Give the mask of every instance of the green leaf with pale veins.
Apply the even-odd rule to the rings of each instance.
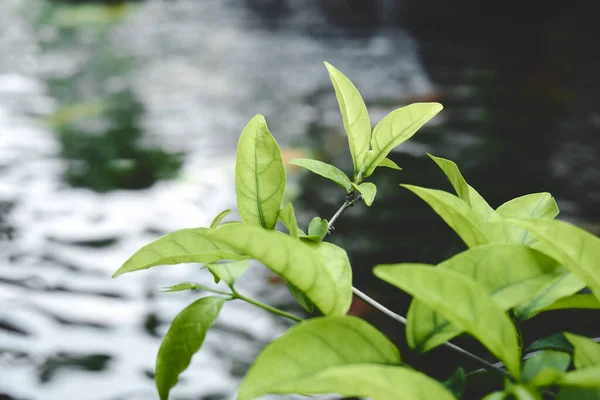
[[[236,157],[235,177],[237,204],[242,221],[248,224],[261,226],[267,229],[274,229],[283,199],[286,182],[285,170],[279,146],[269,131],[263,115],[256,115],[245,127],[239,139]]]
[[[402,170],[402,168],[397,165],[394,161],[388,158],[384,158],[379,164],[378,167],[385,167],[397,170]]]
[[[221,222],[225,217],[231,213],[231,209],[227,209],[223,211],[216,216],[211,223],[210,228],[216,228]]]
[[[371,206],[374,200],[376,193],[376,187],[373,183],[369,182],[365,182],[358,185],[352,182],[353,187],[360,192],[367,206]]]
[[[424,374],[406,367],[375,364],[355,364],[329,368],[322,372],[291,382],[281,383],[273,389],[273,393],[286,394],[296,393],[310,396],[314,395],[335,393],[344,397],[353,397],[368,398],[374,400],[428,400],[432,399],[441,400],[455,400],[454,396],[438,382]],[[251,399],[249,397],[238,397],[239,400]]]
[[[441,190],[429,189],[411,185],[399,185],[411,191],[421,198],[458,234],[468,247],[471,247],[492,242],[491,240],[482,229],[483,225],[480,221],[478,217],[466,202],[451,194]]]
[[[192,229],[183,229],[168,234],[143,247],[132,256],[115,272],[114,277],[130,272],[150,268],[155,266],[197,262],[198,263],[213,263],[224,259],[235,260],[241,260],[249,257],[235,253],[232,247],[218,241],[212,240],[207,233],[212,230],[206,228],[196,228]],[[229,224],[223,226],[233,226],[238,224]]]
[[[537,291],[532,299],[517,306],[514,310],[514,315],[517,320],[526,320],[531,318],[543,311],[549,306],[555,303],[557,300],[567,296],[570,296],[584,288],[585,284],[576,276],[572,272],[565,271],[557,276]]]
[[[359,92],[352,82],[341,72],[330,64],[325,62],[331,81],[334,87],[342,118],[344,127],[347,134],[354,167],[354,177],[365,163],[366,154],[369,150],[371,135],[371,125],[366,106]]]
[[[455,190],[459,198],[466,202],[475,212],[479,214],[484,222],[498,220],[501,218],[500,217],[487,202],[474,188],[469,185],[463,177],[457,165],[452,161],[440,157],[436,157],[428,153],[428,155],[440,168],[444,173]]]
[[[327,235],[328,231],[328,221],[319,217],[315,217],[310,221],[308,228],[308,236],[317,236],[323,239]]]
[[[305,235],[298,227],[297,221],[292,203],[288,203],[286,206],[281,209],[278,216],[286,228],[288,229],[290,236],[296,238],[300,235]]]
[[[341,170],[334,166],[317,160],[298,158],[289,161],[289,164],[300,166],[314,173],[324,177],[334,182],[345,189],[349,193],[352,189],[351,182],[347,175]]]
[[[210,232],[211,239],[229,245],[236,251],[247,255],[262,262],[265,266],[281,276],[305,294],[323,314],[327,315],[331,314],[342,315],[348,311],[352,295],[352,285],[339,286],[337,279],[322,261],[321,257],[310,245],[286,235],[281,232],[267,230],[260,227],[243,224],[233,224],[231,225],[224,225]]]
[[[487,292],[485,288],[466,276],[454,271],[442,268],[436,268],[425,266],[406,266],[401,265],[379,265],[374,268],[374,274],[381,279],[397,287],[410,294],[428,306],[434,309],[458,329],[472,335],[491,351],[494,355],[504,362],[512,376],[518,377],[520,373],[520,351],[517,332],[509,317],[492,298]]]
[[[546,311],[568,309],[600,309],[600,301],[594,295],[590,294],[577,294],[570,296],[561,298],[555,302],[548,306],[541,311]]]
[[[584,368],[592,366],[600,366],[600,344],[586,337],[570,333],[565,332],[564,335],[569,342],[574,346],[574,364],[576,368]]]
[[[348,316],[320,317],[304,321],[292,327],[283,335],[266,346],[257,357],[241,383],[238,393],[238,400],[253,399],[271,393],[281,393],[277,388],[311,377],[315,377],[332,368],[354,364],[373,363],[391,365],[397,365],[402,362],[398,350],[390,340],[373,326],[359,318]]]
[[[168,400],[170,389],[176,385],[179,376],[189,365],[192,357],[201,347],[207,332],[216,319],[225,299],[220,297],[210,296],[197,300],[182,311],[176,316],[164,337],[157,355],[155,381],[161,400]]]
[[[573,353],[573,347],[565,338],[562,333],[555,333],[553,334],[536,340],[532,343],[526,348],[526,352],[532,352],[549,349],[565,352],[570,354]]]
[[[575,226],[562,221],[533,219],[511,219],[509,222],[527,229],[540,241],[543,246],[542,250],[567,267],[585,283],[596,297],[600,299],[600,259],[600,238]]]
[[[210,264],[207,266],[209,270],[213,275],[215,279],[215,283],[219,283],[220,280],[222,280],[230,287],[232,287],[237,279],[246,272],[249,266],[249,260],[243,260],[239,261],[226,263],[218,263]]]
[[[530,194],[515,198],[503,204],[496,210],[501,217],[506,218],[524,218],[547,219],[553,219],[559,214],[559,210],[555,200],[550,193],[543,192]],[[513,243],[519,243],[531,246],[536,242],[533,236],[526,230],[520,227],[513,225],[508,225],[508,232],[509,240]]]
[[[458,254],[439,264],[437,268],[455,271],[475,281],[484,288],[502,310],[507,311],[516,305],[530,300],[540,288],[560,275],[563,269],[554,259],[534,249],[514,244],[489,244],[475,247]],[[461,330],[455,327],[439,313],[416,298],[411,304],[407,316],[406,336],[408,344],[419,351],[428,351],[442,344],[460,334]],[[414,264],[397,264],[403,267]]]
[[[393,149],[410,138],[427,122],[443,109],[442,105],[438,103],[414,103],[391,112],[380,121],[374,129],[371,139],[371,149],[366,156],[365,169],[363,178],[370,176],[374,171]]]

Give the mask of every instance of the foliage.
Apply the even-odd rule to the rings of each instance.
[[[360,318],[347,316],[352,298],[352,270],[345,250],[324,240],[344,210],[362,199],[369,206],[375,199],[376,185],[365,181],[378,166],[401,169],[386,156],[443,108],[437,103],[416,103],[391,112],[371,130],[367,109],[355,85],[337,69],[326,63],[337,97],[353,160],[352,175],[318,160],[298,159],[290,161],[332,181],[343,188],[346,200],[331,221],[315,217],[304,232],[298,225],[292,203],[282,206],[286,179],[281,153],[262,116],[256,115],[245,127],[240,138],[236,160],[237,203],[242,222],[220,223],[230,210],[219,213],[209,228],[182,229],[164,236],[140,249],[116,272],[115,276],[160,265],[196,262],[204,263],[217,282],[222,281],[231,289],[227,292],[192,283],[177,284],[166,291],[202,290],[216,294],[198,299],[175,318],[161,345],[157,358],[156,383],[161,399],[166,400],[180,373],[184,371],[225,303],[240,299],[298,323],[263,349],[241,383],[237,399],[250,400],[269,394],[298,394],[309,395],[335,393],[345,396],[361,396],[378,400],[397,399],[443,399],[464,398],[467,388],[480,371],[466,373],[460,366],[446,382],[440,382],[402,361],[398,349],[384,334]],[[553,220],[558,214],[557,204],[549,193],[533,193],[513,199],[494,209],[464,178],[454,162],[430,155],[451,183],[457,194],[411,185],[401,185],[421,198],[461,237],[468,249],[436,265],[406,263],[374,266],[374,275],[414,297],[406,319],[379,305],[379,309],[398,321],[405,321],[408,346],[424,353],[442,344],[478,360],[489,373],[498,373],[505,382],[503,390],[490,389],[485,399],[541,399],[548,394],[562,399],[597,398],[600,391],[600,343],[569,332],[539,339],[523,351],[518,323],[539,313],[572,308],[600,309],[599,238],[570,224]],[[322,314],[306,320],[240,294],[235,283],[247,270],[249,259],[254,259],[285,279],[293,296],[310,315],[316,309]],[[447,342],[461,333],[470,334],[491,353],[478,356]],[[275,230],[278,219],[287,228],[287,234]],[[495,365],[486,360],[492,355],[501,361]],[[579,294],[587,286],[592,293]]]

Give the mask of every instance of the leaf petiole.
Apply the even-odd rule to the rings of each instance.
[[[239,299],[247,302],[256,306],[264,309],[272,313],[292,320],[297,322],[301,322],[304,320],[299,317],[261,302],[243,295],[237,291],[233,290],[232,297],[232,299]]]

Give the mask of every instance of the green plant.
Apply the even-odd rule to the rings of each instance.
[[[114,276],[160,265],[193,262],[204,263],[217,281],[222,280],[229,286],[229,293],[194,283],[177,284],[168,291],[201,289],[215,294],[195,301],[175,318],[159,349],[156,366],[156,383],[161,399],[167,399],[181,372],[185,370],[225,302],[240,299],[299,323],[263,349],[241,383],[237,399],[250,400],[269,394],[297,393],[307,395],[331,393],[380,399],[462,399],[466,382],[482,371],[466,373],[460,368],[443,384],[402,362],[398,349],[387,337],[361,318],[346,316],[354,294],[405,326],[408,345],[421,353],[443,345],[479,362],[484,370],[498,374],[504,381],[502,390],[487,394],[486,399],[539,399],[557,394],[560,399],[600,398],[600,345],[590,339],[569,333],[541,339],[523,352],[517,323],[549,310],[568,308],[600,308],[600,239],[566,222],[554,221],[559,209],[550,193],[535,193],[516,198],[494,209],[465,180],[454,162],[430,155],[447,177],[458,194],[401,184],[429,204],[461,238],[469,248],[436,266],[423,264],[375,265],[374,275],[415,297],[405,319],[352,287],[352,270],[345,250],[323,241],[345,209],[362,200],[370,206],[376,196],[375,184],[364,181],[379,167],[400,168],[386,157],[391,150],[409,138],[443,108],[437,103],[417,103],[398,109],[382,119],[372,131],[364,101],[350,80],[332,66],[326,63],[337,97],[353,160],[352,179],[337,168],[316,160],[297,159],[290,162],[332,180],[346,191],[346,200],[330,221],[314,218],[305,233],[298,225],[292,204],[282,207],[286,178],[280,150],[261,115],[255,116],[244,129],[239,141],[236,162],[237,203],[242,222],[220,223],[229,211],[219,214],[209,228],[184,229],[169,234],[144,247],[127,260]],[[234,283],[246,270],[249,258],[257,260],[286,280],[293,295],[310,314],[315,308],[323,314],[306,320],[239,294]],[[473,336],[500,361],[494,364],[448,341],[463,333]],[[277,219],[283,223],[288,233],[275,231]],[[587,286],[592,294],[577,294]]]

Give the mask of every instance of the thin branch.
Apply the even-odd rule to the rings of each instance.
[[[404,317],[392,311],[386,307],[376,301],[355,287],[352,287],[352,290],[355,295],[370,305],[374,308],[380,311],[384,314],[397,321],[406,326],[407,321]]]

